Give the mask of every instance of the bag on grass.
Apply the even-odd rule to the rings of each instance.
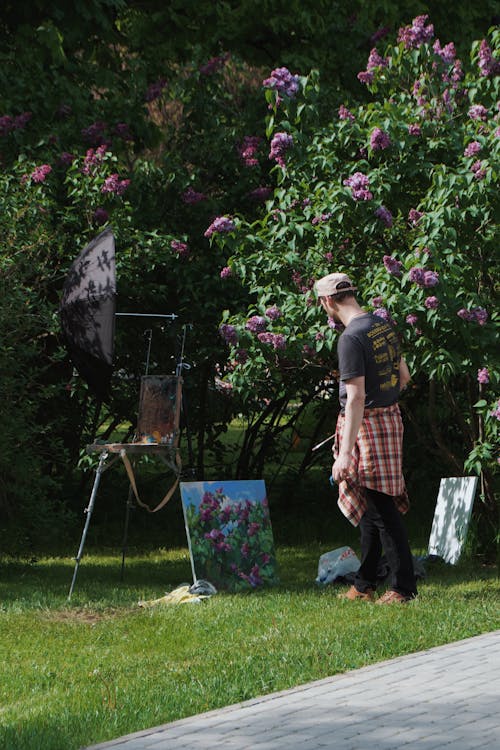
[[[354,573],[360,568],[360,562],[354,551],[351,547],[346,546],[330,551],[320,556],[318,566],[318,574],[316,580],[316,584],[325,585],[345,576],[350,573]]]

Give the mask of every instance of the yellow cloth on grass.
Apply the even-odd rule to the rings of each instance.
[[[200,603],[203,599],[210,598],[206,596],[197,595],[189,593],[190,585],[185,585],[177,588],[164,596],[157,599],[145,601],[139,601],[137,606],[144,608],[149,608],[160,605],[167,604],[171,604],[175,605],[185,603]]]

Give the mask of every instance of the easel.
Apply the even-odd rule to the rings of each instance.
[[[87,453],[100,453],[99,460],[88,506],[85,510],[86,519],[79,547],[75,561],[75,567],[67,600],[71,599],[93,511],[102,474],[121,458],[126,470],[130,483],[126,509],[125,529],[122,545],[122,558],[121,579],[123,579],[130,510],[133,494],[138,505],[153,513],[161,509],[171,498],[180,480],[182,469],[182,464],[179,451],[180,419],[182,404],[183,369],[191,367],[183,362],[186,331],[184,326],[181,352],[175,375],[169,378],[161,377],[155,379],[148,376],[151,338],[149,340],[146,368],[146,374],[141,380],[141,390],[137,430],[133,443],[93,443],[87,446]],[[175,477],[174,483],[159,504],[153,509],[140,500],[129,455],[133,457],[150,456],[157,456],[173,470]],[[146,414],[141,414],[141,408],[147,396],[147,380],[160,380],[160,388],[169,388],[169,393],[175,393],[174,399],[170,396],[163,404],[162,423],[159,427],[159,432],[151,430],[151,421]],[[147,316],[143,317],[167,317],[174,318],[177,316]],[[169,408],[168,402],[173,400],[173,408]],[[141,314],[130,314],[137,316]]]

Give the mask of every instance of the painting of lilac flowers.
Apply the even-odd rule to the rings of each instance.
[[[220,482],[181,482],[180,486],[183,509],[193,571],[195,578],[208,580],[218,588],[234,592],[255,589],[276,581],[276,559],[265,484],[263,480],[232,480]]]

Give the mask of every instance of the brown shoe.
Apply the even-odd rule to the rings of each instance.
[[[372,589],[368,589],[364,592],[359,592],[353,584],[348,591],[341,594],[339,594],[339,598],[346,599],[352,601],[356,600],[373,601],[374,597],[374,592]]]
[[[375,603],[380,605],[398,603],[403,604],[407,603],[412,600],[410,597],[406,597],[396,591],[392,590],[387,590]]]

